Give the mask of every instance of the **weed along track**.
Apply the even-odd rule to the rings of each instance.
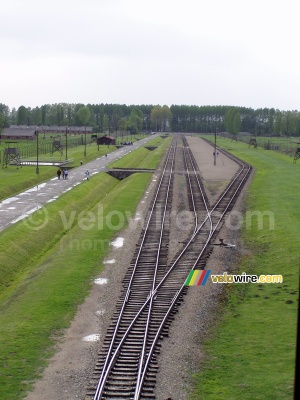
[[[225,217],[232,208],[251,171],[251,167],[239,160],[235,159],[239,166],[237,173],[214,204],[209,204],[198,167],[185,137],[180,135],[175,135],[167,155],[158,184],[149,209],[147,219],[137,244],[135,252],[123,283],[123,290],[100,352],[87,395],[85,400],[116,399],[155,399],[156,376],[159,366],[159,355],[163,337],[168,335],[170,325],[188,289],[185,282],[191,269],[204,269],[208,258],[212,251],[212,243],[220,229]],[[173,227],[169,216],[177,211],[172,208],[173,192],[180,190],[175,175],[183,177],[185,188],[183,195],[188,206],[187,214],[189,218],[183,237],[175,252],[170,249],[170,231]]]

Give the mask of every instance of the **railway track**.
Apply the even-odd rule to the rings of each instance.
[[[212,250],[211,242],[218,232],[225,217],[232,208],[252,168],[238,159],[239,169],[235,176],[214,205],[210,205],[205,194],[197,164],[184,136],[178,135],[174,139],[167,155],[158,185],[148,213],[148,218],[137,245],[135,253],[123,283],[123,290],[99,355],[90,387],[85,400],[114,399],[156,399],[154,391],[158,362],[158,357],[162,338],[168,334],[169,327],[188,288],[184,284],[191,269],[203,269]],[[170,230],[168,216],[172,209],[172,195],[174,188],[174,178],[178,159],[182,160],[184,167],[181,173],[185,176],[191,221],[189,234],[174,258],[168,263],[168,246]]]

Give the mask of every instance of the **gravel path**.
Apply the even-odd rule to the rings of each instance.
[[[63,337],[57,344],[57,351],[50,361],[41,378],[37,381],[33,391],[27,396],[26,400],[65,400],[84,399],[95,364],[98,350],[106,334],[106,330],[118,299],[123,278],[129,265],[142,227],[143,215],[145,215],[155,188],[156,178],[155,174],[138,207],[134,226],[129,227],[117,236],[124,238],[124,247],[112,248],[107,258],[105,271],[98,278],[108,279],[106,284],[94,284],[87,299],[79,308],[75,318]],[[214,285],[209,282],[203,287],[190,287],[171,327],[169,337],[164,339],[159,361],[160,365],[156,388],[156,396],[158,400],[187,400],[191,385],[191,374],[196,371],[205,356],[202,346],[203,339],[208,335],[218,314],[218,310],[222,302],[222,285]],[[237,170],[237,164],[225,156],[220,154],[214,167],[213,148],[201,139],[193,137],[187,137],[189,144],[192,149],[204,181],[209,200],[212,204]],[[227,229],[223,226],[221,234],[226,241],[237,244],[236,250],[215,247],[206,267],[215,273],[219,273],[230,270],[238,261],[242,245],[239,241],[238,232]],[[183,234],[174,228],[171,235],[170,240],[174,249]],[[180,189],[174,199],[174,203],[179,209],[184,207]],[[241,209],[243,204],[243,193],[234,209]],[[100,339],[96,341],[82,340],[93,335]],[[179,188],[183,182],[177,177]]]

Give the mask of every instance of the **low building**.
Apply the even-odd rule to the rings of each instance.
[[[107,136],[104,136],[97,138],[97,145],[115,145],[116,141],[117,140],[113,137]]]
[[[0,139],[7,140],[35,140],[36,133],[40,133],[65,134],[66,132],[69,134],[92,134],[92,127],[86,126],[68,126],[46,125],[42,126],[34,125],[27,126],[19,125],[12,125],[8,128],[4,128],[0,135]]]
[[[36,136],[36,131],[35,127],[29,127],[23,127],[22,128],[18,127],[14,127],[4,128],[0,134],[0,138],[3,140],[35,140]]]

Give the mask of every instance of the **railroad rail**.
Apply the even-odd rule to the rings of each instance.
[[[184,284],[191,269],[203,269],[212,250],[210,243],[219,230],[226,215],[232,208],[251,171],[251,167],[239,160],[235,160],[239,165],[239,170],[214,205],[210,205],[205,194],[197,164],[184,136],[178,135],[174,139],[168,152],[158,185],[148,213],[148,219],[142,232],[132,261],[123,283],[124,289],[119,300],[96,365],[93,379],[85,399],[99,400],[104,399],[155,399],[155,379],[158,368],[158,357],[162,338],[167,335],[172,320],[188,288]],[[182,172],[186,180],[189,209],[193,222],[190,227],[188,238],[170,262],[168,262],[168,245],[170,229],[167,217],[172,208],[172,193],[174,185],[175,166],[178,159],[182,159],[184,167]]]

